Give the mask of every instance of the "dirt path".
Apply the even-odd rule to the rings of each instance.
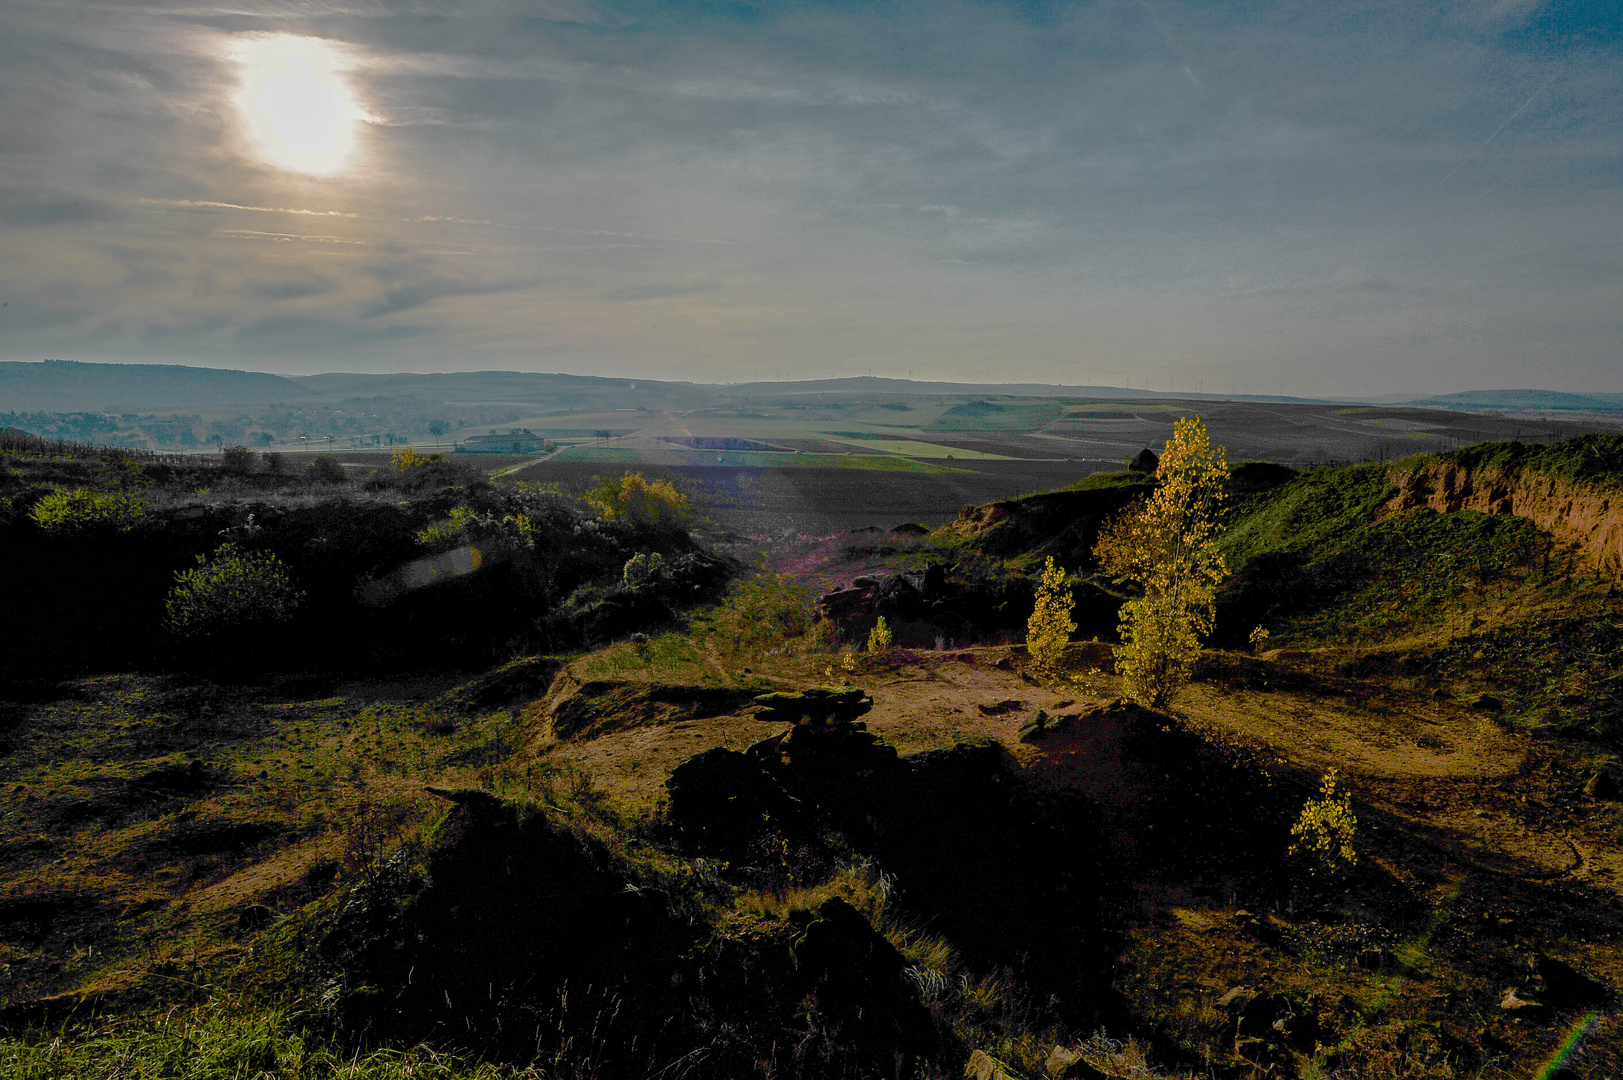
[[[1335,768],[1371,816],[1408,828],[1463,866],[1535,880],[1580,880],[1615,892],[1623,882],[1623,849],[1605,829],[1593,830],[1557,780],[1531,775],[1542,746],[1527,736],[1508,731],[1490,717],[1418,695],[1394,694],[1363,700],[1316,692],[1232,690],[1218,683],[1196,683],[1179,702],[1181,716],[1212,739],[1242,745],[1311,776]],[[943,653],[919,652],[916,662],[852,678],[874,695],[874,710],[864,718],[869,728],[904,755],[987,738],[1002,743],[1025,766],[1045,760],[1045,753],[1019,740],[1020,729],[1042,710],[1052,716],[1086,712],[1117,696],[1114,678],[1096,672],[1070,683],[1022,678],[1017,649],[987,647]],[[554,760],[572,763],[594,774],[600,786],[633,813],[650,813],[665,797],[664,781],[691,754],[717,745],[740,751],[780,730],[740,712],[706,719],[632,727],[584,741],[566,741],[535,748]],[[1070,755],[1083,787],[1106,782],[1099,770],[1110,766],[1082,758],[1111,752],[1102,738],[1099,750]],[[1081,667],[1104,660],[1100,647],[1084,647]]]

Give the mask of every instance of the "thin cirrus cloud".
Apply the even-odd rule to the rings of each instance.
[[[0,118],[0,357],[192,362],[290,372],[508,367],[723,381],[793,364],[809,372],[1179,385],[1240,383],[1290,393],[1376,394],[1535,384],[1561,389],[1623,390],[1616,348],[1623,297],[1619,15],[1602,4],[1486,3],[1215,4],[1187,2],[706,4],[501,0],[470,4],[23,2],[0,8]],[[336,57],[317,73],[354,99],[334,121],[317,85],[303,109],[344,154],[300,156],[303,113],[278,113],[279,161],[242,110],[245,54]]]

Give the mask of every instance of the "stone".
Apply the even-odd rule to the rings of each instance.
[[[1109,1080],[1106,1075],[1084,1059],[1079,1051],[1059,1045],[1055,1045],[1045,1061],[1044,1073],[1053,1080]]]
[[[1363,970],[1372,971],[1379,971],[1385,961],[1385,954],[1383,950],[1376,948],[1364,948],[1359,951],[1356,958],[1357,966]]]
[[[1500,1009],[1510,1016],[1536,1023],[1548,1019],[1551,1010],[1548,1006],[1534,1000],[1520,996],[1514,987],[1506,990],[1500,1001]]]
[[[1608,769],[1599,769],[1585,783],[1583,790],[1586,795],[1599,801],[1623,801],[1623,787]]]
[[[801,807],[764,768],[762,762],[745,754],[717,747],[689,758],[676,767],[667,781],[669,821],[690,845],[715,857],[737,859],[767,820],[780,829],[789,828],[802,817]]]
[[[1019,1078],[1010,1072],[996,1059],[978,1049],[972,1052],[965,1068],[964,1076],[969,1080],[1019,1080]]]
[[[275,916],[271,909],[263,905],[256,904],[245,907],[239,914],[236,925],[239,932],[248,932],[261,930],[270,925]]]
[[[502,807],[502,800],[497,796],[485,790],[476,788],[443,788],[425,785],[425,791],[447,801],[460,805],[465,805],[487,810],[493,810]]]
[[[1275,992],[1264,992],[1251,997],[1241,1008],[1230,1010],[1234,1017],[1237,1037],[1255,1036],[1270,1041],[1278,1041],[1284,1030],[1275,1026],[1278,1021],[1293,1019],[1295,1011],[1290,1000],[1284,994]]]
[[[797,723],[808,721],[815,724],[832,723],[850,723],[873,708],[873,697],[859,687],[841,686],[826,686],[797,691],[774,692],[757,696],[753,701],[762,710],[755,715],[758,720],[782,723]]]
[[[818,1011],[842,1045],[863,1048],[872,1059],[896,1065],[898,1059],[911,1059],[935,1046],[933,1025],[928,1010],[919,1002],[914,987],[905,977],[906,960],[885,936],[843,898],[834,897],[819,905],[816,919],[809,924],[791,948],[795,966],[791,992],[799,996],[814,994]],[[985,1077],[1002,1077],[1004,1073],[987,1071]]]
[[[1544,997],[1551,1006],[1558,1008],[1578,1007],[1599,1004],[1613,996],[1609,987],[1580,973],[1562,961],[1541,955],[1534,961],[1533,970],[1544,984],[1546,991]]]

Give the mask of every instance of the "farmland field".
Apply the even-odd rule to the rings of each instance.
[[[879,472],[840,468],[770,468],[722,465],[638,466],[645,477],[670,480],[722,527],[749,535],[776,535],[786,531],[819,534],[871,526],[886,528],[909,522],[935,526],[953,517],[961,507],[1063,485],[1090,473],[1115,466],[1043,461],[977,461],[975,471]],[[614,465],[553,460],[526,465],[507,479],[556,484],[566,492],[583,493],[597,477],[614,475]]]
[[[1301,467],[1339,462],[1388,460],[1490,440],[1555,441],[1598,429],[1593,425],[1431,409],[1329,403],[939,394],[811,393],[788,383],[719,393],[699,407],[671,408],[671,403],[535,413],[515,422],[558,446],[552,455],[466,458],[505,479],[555,484],[579,494],[596,478],[631,470],[671,479],[720,527],[751,535],[814,533],[914,522],[931,526],[949,520],[961,507],[1062,486],[1091,473],[1114,470],[1145,447],[1159,452],[1179,417],[1199,414],[1232,461],[1265,460]],[[334,450],[359,475],[387,459],[385,454]],[[488,433],[469,429],[448,435],[438,448],[450,450],[468,436]]]

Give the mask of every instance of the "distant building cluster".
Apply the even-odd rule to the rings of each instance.
[[[515,428],[502,435],[495,432],[486,435],[472,436],[465,439],[459,449],[466,453],[523,454],[541,452],[549,448],[546,440],[528,429]]]

